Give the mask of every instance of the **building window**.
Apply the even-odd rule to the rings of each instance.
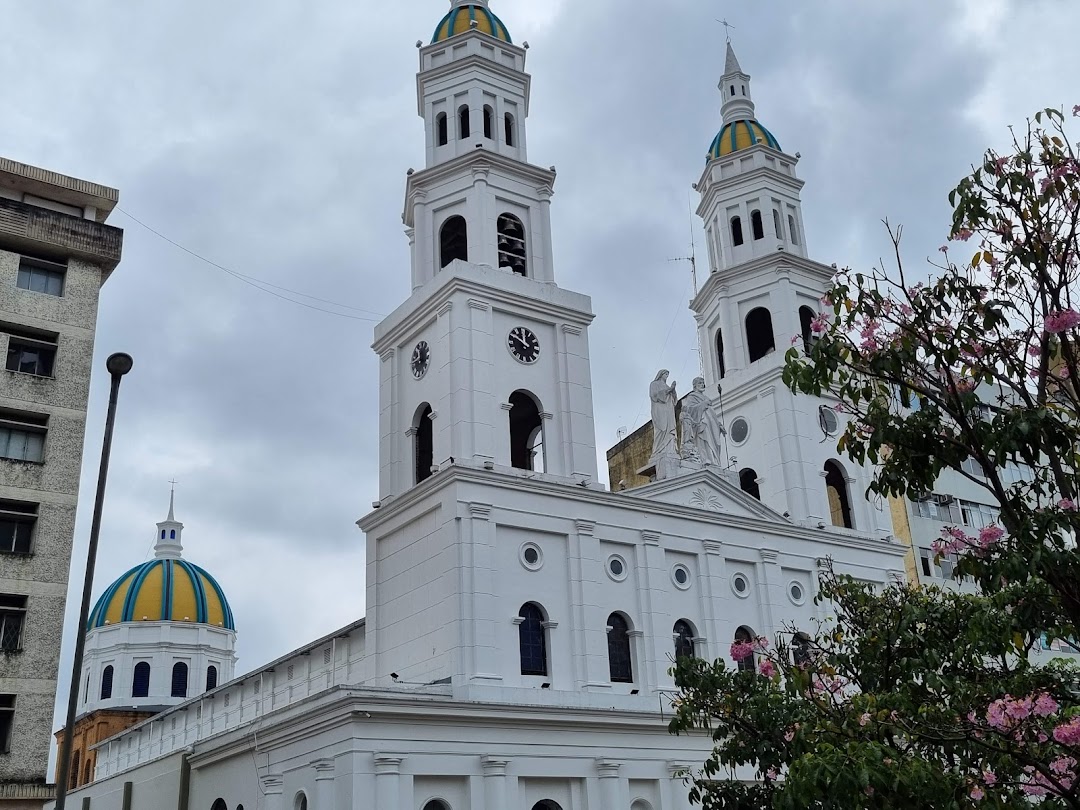
[[[540,472],[545,470],[543,439],[543,419],[539,405],[532,395],[520,390],[514,392],[509,399],[510,408],[509,417],[510,445],[511,466],[518,469]]]
[[[148,696],[150,683],[150,677],[151,673],[150,664],[146,662],[140,662],[134,667],[132,686],[132,697],[137,698],[144,698]]]
[[[0,457],[20,461],[43,462],[45,437],[48,416],[23,412],[0,409]]]
[[[561,806],[557,803],[549,799],[545,799],[533,805],[532,810],[562,810]]]
[[[807,355],[811,354],[813,346],[818,340],[812,329],[813,322],[815,315],[814,311],[808,306],[801,306],[799,309],[800,324],[804,350]]]
[[[504,117],[505,142],[507,146],[512,147],[515,145],[515,120],[513,115],[507,112]]]
[[[470,113],[468,105],[464,105],[459,108],[458,113],[459,139],[464,139],[470,137]]]
[[[730,224],[732,236],[732,241],[734,246],[741,246],[744,242],[742,227],[740,217],[736,216],[730,220]]]
[[[0,500],[0,553],[30,554],[33,529],[36,522],[38,505],[34,503],[8,500]]]
[[[521,276],[527,276],[527,259],[525,233],[524,227],[520,219],[511,214],[503,214],[498,217],[497,223],[498,237],[498,251],[499,267],[508,269]]]
[[[453,261],[457,259],[468,262],[468,248],[467,223],[463,216],[452,216],[444,222],[440,231],[440,267],[444,268]]]
[[[675,655],[676,660],[683,658],[691,658],[695,656],[694,637],[694,633],[692,628],[686,620],[680,620],[675,623],[673,628]]]
[[[979,461],[973,457],[968,457],[961,462],[961,470],[966,473],[977,478],[986,478],[985,470]]]
[[[114,677],[114,667],[111,665],[107,665],[102,672],[100,695],[100,700],[107,700],[112,698]]]
[[[296,796],[294,802],[294,806],[295,810],[308,810],[308,802],[306,794],[300,791]]]
[[[762,216],[760,210],[754,210],[751,215],[752,231],[754,241],[764,239],[764,232]]]
[[[93,770],[94,762],[92,758],[88,758],[84,766],[83,785],[88,784],[93,781]]]
[[[755,470],[751,468],[745,468],[739,471],[739,483],[742,490],[760,501],[761,499],[759,484],[757,480],[758,476]]]
[[[69,776],[69,789],[73,790],[77,787],[80,774],[81,760],[81,751],[75,751],[72,757],[72,761]]]
[[[780,212],[773,208],[772,215],[773,213],[774,229],[775,235],[777,239],[782,241],[784,238]]]
[[[16,698],[15,694],[0,694],[0,754],[5,754],[10,752],[11,748],[11,740]]]
[[[21,257],[17,277],[17,286],[22,289],[55,296],[62,296],[66,271],[66,265],[49,261],[26,257]]]
[[[753,645],[755,641],[755,637],[752,631],[748,628],[744,626],[740,626],[736,631],[734,639],[735,643],[740,644],[748,644]],[[747,672],[756,672],[756,657],[752,650],[749,655],[736,662],[736,667],[738,671]]]
[[[44,333],[30,333],[5,324],[0,330],[8,333],[10,337],[8,346],[6,366],[7,370],[45,377],[52,377],[57,349],[57,336]]]
[[[726,369],[724,357],[724,346],[722,330],[718,329],[716,335],[716,353],[718,366],[719,376],[720,379],[724,379],[726,373]]]
[[[217,798],[211,806],[211,810],[228,810],[228,807],[226,803],[222,798]]]
[[[609,665],[610,681],[620,683],[633,683],[631,643],[629,632],[630,628],[626,619],[620,613],[613,613],[608,618],[607,623],[608,629],[607,634]]]
[[[745,319],[749,361],[752,363],[775,351],[775,341],[770,311],[764,307],[756,307],[749,312]]]
[[[519,644],[521,671],[521,675],[535,675],[546,676],[548,672],[545,621],[542,609],[534,603],[527,603],[519,610],[519,617],[522,621],[519,625]]]
[[[485,105],[483,109],[483,115],[484,137],[487,139],[493,139],[494,117],[494,111],[489,105]]]
[[[210,691],[218,687],[218,671],[216,666],[210,665],[207,670],[206,681],[206,691]]]
[[[27,599],[26,595],[6,594],[0,594],[0,651],[9,653],[21,651],[22,636],[27,608]]]
[[[800,245],[796,223],[793,215],[789,215],[788,220],[790,239],[792,243],[797,246]]]
[[[181,662],[177,662],[172,669],[171,696],[175,698],[186,698],[188,687],[188,667],[186,663]]]
[[[432,409],[428,403],[423,403],[418,410],[414,422],[413,428],[415,429],[414,440],[415,483],[419,484],[431,476],[434,463]]]
[[[848,528],[854,528],[849,494],[846,476],[838,463],[830,460],[825,463],[824,467],[827,492],[832,525]]]
[[[436,116],[436,138],[437,146],[444,146],[448,144],[448,120],[447,115],[444,111]]]

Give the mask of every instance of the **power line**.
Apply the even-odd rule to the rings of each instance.
[[[343,318],[368,322],[377,322],[385,316],[376,312],[320,298],[261,280],[256,277],[241,273],[218,263],[179,243],[139,219],[118,205],[116,209],[138,225],[176,248],[256,289],[280,299],[315,311]],[[341,308],[369,314],[378,317],[366,317],[333,311],[287,297],[273,291],[280,290],[287,293]]]

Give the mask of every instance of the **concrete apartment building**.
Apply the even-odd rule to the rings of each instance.
[[[119,198],[117,190],[0,157],[0,349],[7,360],[0,374],[0,810],[38,809],[55,791],[46,782],[65,602],[72,546],[100,287],[120,261],[123,231],[104,223]]]

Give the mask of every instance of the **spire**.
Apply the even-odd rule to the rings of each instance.
[[[724,73],[718,85],[723,98],[721,110],[723,121],[725,125],[734,121],[749,120],[755,118],[755,108],[750,91],[750,76],[741,67],[729,39],[726,46],[726,57]]]
[[[182,544],[181,539],[183,524],[176,520],[174,512],[175,498],[175,481],[171,481],[170,501],[167,519],[158,523],[155,548],[155,557],[159,559],[178,559],[182,557]]]

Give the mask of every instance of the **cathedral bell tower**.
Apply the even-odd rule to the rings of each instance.
[[[403,219],[411,242],[411,297],[377,328],[374,347],[381,359],[381,499],[398,496],[447,466],[460,465],[541,475],[574,483],[593,483],[597,479],[587,328],[593,317],[589,298],[557,287],[553,268],[550,211],[556,172],[528,163],[526,128],[532,79],[525,70],[526,49],[514,44],[505,25],[491,11],[486,0],[452,0],[451,8],[436,28],[432,43],[419,49],[418,113],[424,119],[426,167],[409,171]]]
[[[783,356],[793,344],[808,352],[814,339],[811,325],[835,271],[808,258],[800,195],[803,183],[795,173],[798,157],[784,152],[775,136],[756,117],[749,79],[728,41],[724,73],[720,81],[722,127],[708,150],[705,171],[695,187],[701,196],[697,211],[705,223],[711,274],[690,305],[695,316],[708,390],[719,393],[716,408],[726,426],[729,464],[738,474],[743,489],[792,519],[811,525],[829,525],[869,532],[888,526],[888,518],[862,497],[869,482],[869,473],[837,458],[836,441],[843,419],[832,401],[803,396],[795,397],[782,383]]]

